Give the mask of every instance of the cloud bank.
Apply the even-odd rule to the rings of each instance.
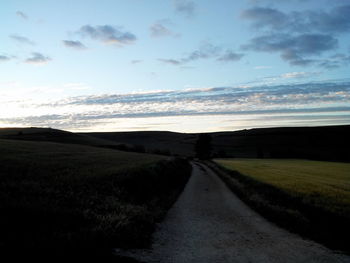
[[[189,116],[226,116],[249,119],[259,116],[271,116],[275,118],[291,114],[300,115],[299,122],[309,116],[323,115],[333,120],[344,118],[350,121],[350,81],[316,82],[268,86],[268,85],[205,88],[201,89],[192,89],[181,91],[161,91],[126,94],[112,94],[71,97],[66,99],[42,103],[21,102],[15,106],[23,109],[18,116],[7,117],[0,114],[0,121],[4,123],[41,126],[50,126],[68,129],[92,129],[98,124],[104,123],[109,125],[121,119],[170,118]],[[308,73],[302,72],[293,72],[281,75],[280,78],[298,78]],[[9,109],[15,105],[9,102],[3,101],[1,105]],[[327,125],[327,120],[322,123]],[[19,112],[18,109],[12,112]]]
[[[295,11],[288,13],[283,12],[275,8],[267,7],[255,7],[244,10],[241,14],[241,18],[250,22],[252,27],[261,34],[253,38],[247,44],[243,45],[241,49],[262,52],[279,53],[282,59],[291,65],[298,66],[305,66],[314,65],[330,69],[342,66],[349,63],[349,55],[345,54],[341,54],[337,57],[330,54],[339,48],[339,37],[350,32],[350,5],[341,5],[333,8],[327,12],[310,10],[300,11]]]

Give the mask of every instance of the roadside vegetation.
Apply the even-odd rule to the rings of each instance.
[[[316,240],[334,248],[350,251],[350,231],[348,225],[350,221],[350,163],[327,162],[303,160],[273,159],[217,159],[211,165],[234,191],[238,195],[246,202],[266,217],[282,226]]]
[[[47,142],[38,142],[7,140],[0,140],[0,249],[14,248],[18,249],[25,248],[44,248],[68,251],[83,248],[144,247],[148,245],[156,222],[161,219],[182,190],[191,172],[191,165],[184,160],[155,155],[126,152],[109,149],[78,145],[63,144]]]

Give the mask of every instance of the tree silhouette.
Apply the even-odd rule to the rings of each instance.
[[[204,160],[210,159],[211,157],[211,149],[212,151],[211,140],[212,140],[211,135],[203,133],[198,135],[198,138],[195,144],[195,153],[197,158]]]

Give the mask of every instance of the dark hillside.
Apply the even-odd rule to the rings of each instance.
[[[211,133],[213,150],[214,155],[220,157],[237,157],[260,158],[300,158],[320,160],[346,161],[350,161],[350,125],[342,126],[306,127],[266,128],[236,131],[234,132],[223,132]],[[145,132],[119,132],[97,133],[86,133],[88,136],[115,142],[122,144],[123,143],[134,145],[143,145],[147,151],[151,152],[155,150],[168,151],[173,154],[188,156],[194,156],[194,145],[197,138],[196,134],[175,133],[171,132],[151,131]]]
[[[193,156],[193,146],[196,140],[197,134],[191,134],[179,133],[163,131],[143,131],[141,132],[116,132],[94,133],[82,133],[82,135],[88,135],[88,136],[115,142],[120,144],[137,145],[142,145],[145,147],[146,151],[155,153],[162,152],[168,152],[171,154],[185,156]]]
[[[114,142],[108,141],[94,137],[90,137],[86,135],[82,135],[66,131],[48,128],[37,128],[31,127],[33,128],[0,128],[0,139],[24,140],[29,141],[46,141],[63,143],[74,144],[78,144],[94,146],[107,145],[118,145]]]
[[[223,132],[211,133],[213,150],[214,157],[236,157],[259,158],[299,158],[319,160],[340,161],[350,161],[350,125],[342,126],[306,127],[296,127],[268,128],[245,130],[230,132]],[[7,139],[39,141],[48,141],[64,143],[89,145],[110,148],[127,151],[147,152],[152,153],[169,155],[194,156],[194,145],[197,139],[197,134],[191,134],[162,131],[117,132],[75,133],[47,128],[7,128],[5,129],[0,129],[0,138]]]
[[[300,158],[320,160],[350,161],[350,126],[345,126],[306,127],[280,128],[272,128],[245,130],[233,132],[212,133],[215,150],[219,153],[226,153],[227,156],[239,157],[262,158]]]
[[[156,222],[164,216],[167,210],[176,199],[190,175],[191,167],[188,162],[182,159],[169,158],[156,155],[124,152],[96,147],[68,144],[11,140],[0,140],[0,253],[10,248],[16,248],[19,252],[23,248],[31,249],[46,248],[60,253],[64,250],[70,251],[79,248],[89,248],[135,247],[148,245]]]

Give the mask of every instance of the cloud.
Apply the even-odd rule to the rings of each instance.
[[[174,5],[176,12],[183,15],[188,18],[193,16],[195,12],[196,6],[194,2],[193,1],[185,0],[174,0]]]
[[[83,25],[78,32],[79,33],[92,39],[101,41],[104,43],[108,44],[112,44],[120,46],[127,45],[131,44],[135,42],[137,38],[134,34],[127,31],[123,31],[120,29],[110,25],[97,25],[99,26]]]
[[[282,74],[280,77],[284,79],[288,79],[301,78],[306,78],[311,76],[318,75],[321,73],[319,72],[290,72],[288,73]]]
[[[65,46],[71,48],[75,49],[80,50],[86,49],[86,46],[82,43],[79,41],[64,40],[62,41]]]
[[[293,65],[307,65],[315,63],[316,61],[308,58],[311,56],[320,55],[325,52],[335,50],[338,46],[338,40],[331,35],[317,34],[303,34],[295,36],[292,36],[284,34],[272,34],[256,37],[251,39],[249,44],[241,46],[246,50],[251,50],[263,52],[275,52],[280,53],[281,58],[286,61]]]
[[[17,10],[16,15],[23,19],[27,20],[28,18],[28,16],[24,13],[20,11],[18,11]]]
[[[204,59],[211,58],[216,56],[221,52],[221,48],[217,46],[207,43],[205,44],[204,44],[198,49],[192,52],[186,57],[185,56],[182,60],[183,62],[187,62],[194,61],[200,59]]]
[[[1,123],[13,123],[31,126],[53,126],[67,129],[92,127],[98,124],[111,124],[122,118],[147,118],[154,117],[227,115],[232,116],[246,116],[250,118],[256,115],[268,115],[275,114],[276,116],[301,114],[322,115],[327,117],[332,116],[342,118],[346,115],[349,122],[350,102],[350,81],[341,81],[292,83],[281,85],[258,85],[247,87],[236,86],[232,87],[221,87],[181,90],[165,90],[124,94],[112,94],[81,96],[39,103],[27,101],[8,102],[4,101],[0,104],[0,113],[3,113],[2,109],[10,109],[17,114],[21,112],[20,116],[14,115],[10,118],[0,117]],[[286,73],[285,77],[296,77],[310,74],[305,72],[298,72],[294,73]],[[80,87],[79,83],[67,84],[67,87]]]
[[[288,18],[286,14],[283,13],[276,9],[271,8],[255,7],[250,9],[245,10],[241,13],[241,17],[245,19],[247,19],[253,21],[253,26],[257,28],[270,27],[276,29],[283,28],[288,21]]]
[[[232,51],[227,51],[227,52],[218,58],[216,59],[219,61],[228,62],[232,62],[241,60],[241,58],[245,55],[241,53],[236,53]]]
[[[42,54],[38,52],[33,52],[31,57],[27,58],[25,61],[25,63],[34,64],[45,64],[52,60],[51,59],[51,58]]]
[[[133,60],[132,59],[131,64],[136,64],[141,63],[144,61],[142,60]]]
[[[17,35],[10,35],[10,39],[11,38],[16,41],[23,44],[34,45],[35,45],[35,43],[29,39],[25,37]]]
[[[251,21],[252,25],[260,34],[250,40],[250,43],[242,46],[245,49],[263,52],[274,52],[279,53],[282,59],[286,61],[291,65],[302,66],[314,65],[326,68],[335,68],[347,64],[347,59],[337,59],[325,58],[321,56],[328,52],[337,50],[339,43],[339,35],[350,32],[350,4],[334,7],[327,11],[308,10],[302,11],[295,11],[288,13],[283,12],[277,9],[268,7],[255,7],[245,10],[241,14],[241,18]]]
[[[272,34],[270,35],[265,35],[258,37],[252,39],[250,44],[243,46],[244,49],[250,49],[258,51],[277,52],[281,52],[284,57],[288,60],[293,56],[310,55],[318,55],[325,51],[332,50],[336,48],[338,44],[338,40],[330,35],[316,34],[304,34],[296,36],[291,36],[283,34]]]
[[[249,20],[252,22],[253,27],[263,29],[276,30],[280,29],[284,31],[304,33],[308,32],[329,33],[335,33],[350,32],[350,18],[348,14],[350,13],[350,5],[345,5],[332,8],[329,12],[319,11],[312,11],[308,10],[304,11],[294,11],[290,13],[285,13],[274,8],[256,7],[244,10],[241,14],[241,18]]]
[[[336,54],[332,56],[329,56],[331,57],[319,61],[318,64],[321,67],[328,69],[333,69],[338,68],[345,65],[349,65],[350,63],[350,55],[342,54]]]
[[[302,15],[306,16],[306,21],[301,25],[311,30],[317,30],[321,32],[337,33],[348,32],[350,31],[350,15],[349,17],[350,9],[350,5],[339,6],[334,8],[327,13],[322,11],[316,12],[312,12],[302,13]]]
[[[5,62],[11,60],[11,57],[4,55],[0,55],[0,62]]]
[[[350,83],[345,81],[335,82],[308,82],[296,84],[295,83],[280,85],[259,85],[248,87],[222,87],[190,89],[179,91],[165,90],[124,94],[116,94],[96,95],[73,97],[67,100],[59,101],[55,106],[69,106],[73,105],[92,106],[102,105],[107,107],[108,105],[121,114],[134,113],[142,113],[146,108],[152,111],[167,112],[171,109],[178,112],[185,111],[205,112],[214,111],[214,107],[219,112],[223,112],[226,110],[249,110],[251,105],[255,105],[256,109],[263,110],[270,109],[272,105],[279,107],[286,103],[289,104],[317,103],[321,101],[325,102],[329,100],[333,101],[346,102],[350,99]],[[294,78],[310,76],[319,73],[311,72],[293,72],[280,75],[280,77],[289,78]],[[178,103],[184,106],[179,108]]]
[[[206,43],[202,45],[197,49],[189,53],[185,56],[181,58],[177,59],[157,59],[160,61],[169,64],[176,65],[180,65],[203,59],[209,59],[217,57],[217,58],[222,55],[222,48],[218,46],[213,45],[209,43]],[[223,56],[227,55],[231,55],[228,53]]]
[[[175,36],[179,36],[173,32],[167,27],[171,22],[167,20],[162,20],[154,23],[150,28],[151,36],[154,37],[158,37]]]
[[[159,59],[157,60],[166,64],[177,65],[181,65],[182,63],[181,61],[174,59]]]

